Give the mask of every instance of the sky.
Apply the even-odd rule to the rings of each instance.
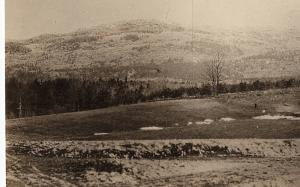
[[[187,27],[201,28],[207,26],[211,27],[226,28],[240,27],[243,28],[274,28],[278,29],[293,28],[300,29],[300,0],[5,0],[5,23],[6,39],[24,39],[46,33],[67,33],[82,28],[86,28],[103,24],[134,19],[154,19],[169,23],[175,23]]]

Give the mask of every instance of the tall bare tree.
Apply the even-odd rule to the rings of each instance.
[[[223,75],[224,57],[224,56],[222,53],[218,52],[213,59],[206,64],[205,75],[206,78],[211,86],[213,96],[214,95],[218,95],[219,90],[220,86],[220,82],[222,81]]]

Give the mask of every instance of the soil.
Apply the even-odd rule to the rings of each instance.
[[[110,141],[104,142],[96,141],[70,142],[66,141],[48,142],[20,142],[8,143],[7,154],[7,186],[103,186],[228,186],[300,186],[300,139],[272,140],[246,139],[231,140],[174,140],[124,141]],[[186,144],[202,150],[202,154],[195,154],[187,149]],[[172,154],[164,154],[172,145],[176,145]],[[99,154],[99,150],[105,150],[107,154]],[[146,149],[150,156],[146,157],[143,153]],[[128,153],[135,155],[135,157],[127,157]],[[65,149],[66,154],[57,154]],[[226,147],[229,152],[219,148]],[[239,150],[238,154],[232,154]]]

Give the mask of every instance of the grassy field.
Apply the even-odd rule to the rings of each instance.
[[[268,114],[273,115],[297,115],[300,110],[300,88],[292,88],[294,89],[264,91],[221,95],[215,98],[171,100],[136,104],[132,105],[111,107],[110,108],[62,114],[41,116],[19,119],[7,120],[6,132],[8,140],[16,139],[35,140],[105,140],[128,139],[163,139],[230,138],[300,138],[300,132],[299,120],[288,120],[284,119],[276,120],[256,120],[252,117]],[[139,128],[153,126],[163,127],[163,130],[153,131],[141,131]],[[215,121],[210,124],[205,124],[199,125],[204,119],[211,119]],[[233,121],[219,121],[223,117],[236,119]],[[108,133],[107,135],[95,136],[94,133]],[[254,108],[255,102],[259,107]]]
[[[7,147],[7,186],[11,187],[20,186],[150,186],[202,186],[206,187],[219,186],[261,186],[265,187],[278,186],[299,186],[300,162],[300,125],[299,117],[300,105],[300,88],[220,95],[214,98],[173,100],[152,102],[95,110],[10,120],[6,123]],[[258,119],[253,118],[262,115],[276,116],[283,119]],[[157,130],[144,131],[139,128],[155,126]],[[95,135],[95,133],[109,133],[104,135]],[[255,102],[258,106],[254,107]]]

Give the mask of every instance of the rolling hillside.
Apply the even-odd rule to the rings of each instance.
[[[292,30],[277,32],[268,30],[260,31],[246,30],[219,30],[205,29],[193,31],[176,25],[168,24],[152,20],[135,20],[126,22],[120,22],[110,25],[104,25],[88,29],[82,29],[75,32],[64,34],[47,34],[21,41],[6,42],[6,73],[7,77],[28,73],[34,77],[52,78],[57,77],[77,76],[85,78],[106,78],[111,76],[124,77],[143,80],[154,79],[181,80],[203,80],[202,73],[203,63],[211,59],[217,51],[223,51],[226,56],[226,80],[236,80],[258,78],[276,78],[288,76],[297,76],[300,69],[300,31]]]
[[[169,139],[212,138],[300,138],[299,118],[291,119],[263,119],[257,120],[252,117],[264,115],[279,116],[285,115],[290,116],[299,116],[300,108],[300,89],[297,88],[282,90],[274,90],[222,95],[217,98],[175,100],[141,103],[130,105],[118,106],[94,110],[48,115],[31,117],[27,118],[9,119],[6,124],[7,139],[18,140],[105,140],[130,139]],[[148,131],[141,130],[142,127],[157,127],[161,128]],[[258,104],[257,110],[254,107],[254,103]],[[203,121],[209,119],[213,121]]]

